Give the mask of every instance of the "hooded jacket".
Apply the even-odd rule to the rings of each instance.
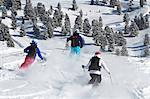
[[[27,53],[27,57],[30,57],[35,59],[36,58],[36,54],[38,54],[38,55],[42,60],[43,58],[39,49],[36,44],[32,43],[31,44],[31,45],[24,49],[24,52]]]
[[[83,41],[84,42],[82,37],[77,33],[74,33],[73,36],[72,36],[68,38],[67,37],[67,42],[70,41],[71,41],[71,47],[75,47],[80,46],[82,49],[83,45]]]

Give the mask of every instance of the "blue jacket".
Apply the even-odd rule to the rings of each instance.
[[[36,58],[36,54],[38,54],[38,55],[43,61],[43,58],[39,49],[36,44],[32,44],[23,50],[25,51],[23,52],[27,53],[27,57],[31,57],[35,59]]]

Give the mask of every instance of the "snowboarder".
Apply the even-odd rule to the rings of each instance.
[[[101,57],[101,53],[99,51],[95,52],[95,55],[91,58],[89,62],[86,66],[82,65],[83,70],[84,68],[87,69],[88,69],[91,79],[88,83],[88,84],[92,84],[96,85],[100,84],[102,79],[101,74],[101,68],[103,68],[110,76],[110,71],[109,70],[104,62]]]
[[[31,45],[24,49],[24,52],[27,53],[24,63],[22,63],[22,65],[18,68],[23,69],[27,69],[29,65],[31,65],[34,61],[36,57],[36,54],[38,54],[38,56],[42,59],[40,60],[44,60],[44,58],[43,58],[39,49],[37,46],[37,42],[34,40],[32,40],[31,44],[30,42]]]
[[[80,48],[82,48],[84,44],[84,40],[83,39],[79,34],[77,31],[77,29],[73,34],[73,35],[68,38],[67,37],[66,49],[69,45],[68,42],[71,41],[71,52],[72,54],[76,54],[79,55],[80,53]]]

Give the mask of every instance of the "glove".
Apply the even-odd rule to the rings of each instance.
[[[42,60],[45,61],[46,61],[46,58],[44,56]]]
[[[85,67],[83,64],[82,66],[83,70]]]
[[[65,46],[67,49],[69,46],[68,41]]]

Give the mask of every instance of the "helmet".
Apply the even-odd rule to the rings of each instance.
[[[76,33],[80,34],[78,33],[80,33],[79,29],[77,29],[73,32]]]
[[[100,55],[102,53],[100,51],[96,51],[95,54],[96,55]]]
[[[32,40],[30,44],[36,44],[37,46],[37,40]]]

